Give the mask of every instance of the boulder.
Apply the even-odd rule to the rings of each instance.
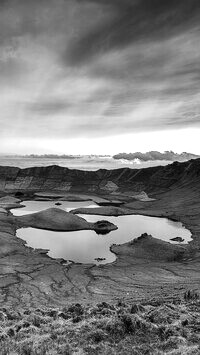
[[[184,239],[181,237],[175,237],[170,239],[171,241],[180,242],[184,242]]]
[[[0,200],[0,205],[4,205],[11,204],[20,203],[21,201],[21,200],[15,197],[7,195],[8,196],[1,197]]]
[[[97,234],[107,234],[111,231],[118,229],[119,228],[112,223],[108,221],[104,220],[101,221],[98,221],[93,224],[94,229]]]

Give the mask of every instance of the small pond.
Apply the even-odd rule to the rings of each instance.
[[[104,264],[112,262],[116,260],[116,256],[110,250],[111,244],[122,244],[140,236],[144,232],[162,240],[171,242],[170,239],[176,237],[182,237],[185,243],[191,240],[191,234],[189,230],[185,229],[180,222],[174,222],[164,218],[160,218],[137,215],[115,217],[91,215],[79,215],[88,221],[93,222],[100,220],[107,220],[118,226],[118,230],[112,232],[106,235],[98,235],[93,231],[55,232],[31,228],[25,228],[17,230],[17,236],[26,241],[28,246],[35,248],[49,249],[48,255],[53,258],[62,258],[66,260],[71,260],[75,262],[88,263]],[[57,207],[62,208],[68,211],[73,208],[86,207],[97,207],[92,201],[82,202],[72,202],[62,201],[62,206],[55,206],[55,201],[24,201],[23,204],[27,207],[10,210],[15,215],[21,215],[35,212],[52,207]],[[99,258],[104,260],[94,260]]]
[[[18,216],[37,212],[50,208],[60,208],[68,212],[73,209],[74,209],[82,207],[92,208],[97,207],[99,206],[92,201],[82,201],[78,202],[68,201],[63,201],[55,200],[53,201],[24,201],[20,204],[26,206],[20,208],[12,209],[11,211],[13,215]],[[56,205],[59,203],[61,205]]]

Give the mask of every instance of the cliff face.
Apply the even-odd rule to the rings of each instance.
[[[92,192],[101,193],[133,191],[137,191],[156,192],[182,186],[187,186],[200,185],[200,159],[196,159],[181,163],[176,162],[167,166],[161,166],[143,169],[131,169],[127,168],[112,170],[107,170],[101,169],[97,171],[89,171],[73,170],[59,166],[37,167],[23,169],[12,167],[0,167],[0,191],[48,191],[52,190],[57,191]]]

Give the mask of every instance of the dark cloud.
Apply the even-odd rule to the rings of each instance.
[[[48,115],[52,115],[57,114],[61,112],[66,112],[67,110],[71,105],[71,104],[66,102],[66,100],[54,99],[50,100],[42,101],[37,101],[33,103],[26,104],[27,110],[35,114]]]
[[[94,29],[85,33],[76,41],[71,44],[70,50],[65,53],[64,59],[72,64],[76,65],[84,63],[92,57],[115,48],[122,48],[131,44],[135,41],[142,40],[146,42],[153,39],[157,40],[166,38],[173,34],[189,28],[199,22],[200,16],[200,4],[198,0],[173,0],[163,1],[159,0],[117,1],[110,0],[106,1],[93,1],[93,3],[102,4],[107,7],[112,7],[112,13],[106,24],[102,23]]]
[[[47,0],[9,0],[0,2],[0,70],[1,120],[4,120],[3,131],[10,135],[10,126],[16,136],[86,137],[101,136],[150,130],[199,126],[199,96],[200,74],[199,68],[200,56],[199,34],[200,30],[200,1],[195,0]]]

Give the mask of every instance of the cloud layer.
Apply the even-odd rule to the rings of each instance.
[[[48,137],[53,138],[102,137],[130,133],[193,127],[199,127],[200,93],[199,95],[200,77],[199,65],[200,59],[200,44],[199,40],[200,24],[200,4],[198,0],[51,0],[0,0],[0,93],[1,97],[0,108],[1,138],[10,137]]]

